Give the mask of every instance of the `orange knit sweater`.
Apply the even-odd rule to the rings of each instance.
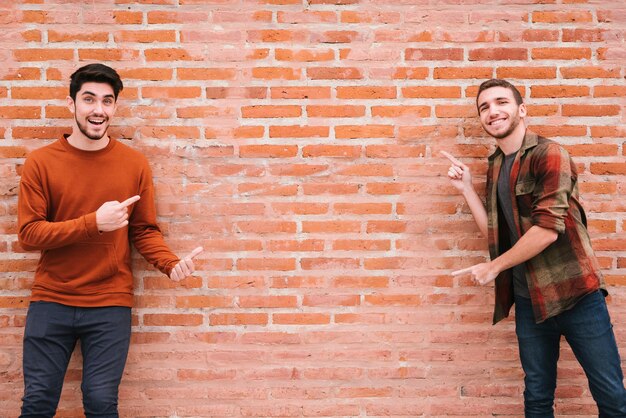
[[[145,157],[140,153],[111,138],[107,147],[98,151],[83,151],[74,147],[64,138],[32,152],[25,162],[21,178],[18,202],[19,242],[25,250],[41,250],[41,256],[36,270],[31,301],[50,301],[72,306],[90,307],[111,306],[132,306],[133,284],[130,241],[145,259],[167,275],[179,260],[168,248],[156,223],[156,218],[151,170]],[[129,207],[129,226],[110,232],[98,232],[95,212],[106,201],[122,201],[134,195],[140,195],[141,199]]]

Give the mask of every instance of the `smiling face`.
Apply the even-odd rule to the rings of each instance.
[[[477,99],[477,103],[480,121],[483,128],[489,135],[499,140],[505,139],[518,131],[525,131],[525,125],[520,123],[521,119],[526,116],[526,108],[524,102],[518,105],[511,90],[507,88],[499,86],[495,86],[482,91]]]
[[[113,89],[108,83],[88,82],[83,84],[77,93],[75,101],[70,97],[67,98],[68,107],[73,114],[75,123],[72,136],[84,142],[101,140],[103,138],[108,139],[107,132],[111,119],[114,115],[116,110],[116,101]]]

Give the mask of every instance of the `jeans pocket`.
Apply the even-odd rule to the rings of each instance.
[[[24,335],[25,339],[29,337],[38,338],[45,337],[48,323],[47,319],[49,314],[44,310],[48,302],[36,301],[30,303],[27,314]]]

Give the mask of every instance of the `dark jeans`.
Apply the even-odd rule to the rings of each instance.
[[[21,417],[53,417],[56,411],[69,361],[77,341],[80,340],[83,359],[83,377],[81,386],[86,417],[117,417],[118,389],[126,361],[130,340],[131,318],[131,309],[126,307],[78,308],[47,302],[31,302],[27,316],[23,347],[23,367],[25,388]]]
[[[599,417],[626,417],[626,391],[623,384],[623,376],[620,359],[604,296],[601,292],[597,291],[584,297],[570,310],[566,311],[539,324],[535,323],[530,300],[515,297],[516,329],[522,366],[526,375],[524,396],[526,417],[538,418],[553,417],[553,405],[557,376],[557,361],[559,357],[559,347],[561,335],[565,337],[588,379],[590,390],[599,410]]]

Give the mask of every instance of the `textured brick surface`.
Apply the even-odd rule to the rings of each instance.
[[[198,259],[199,272],[181,283],[172,283],[135,254],[136,307],[133,312],[133,341],[120,393],[120,410],[123,417],[310,417],[521,416],[523,387],[512,320],[491,327],[492,289],[474,286],[466,277],[452,278],[449,272],[486,259],[486,248],[466,206],[445,177],[447,163],[438,152],[447,149],[473,168],[478,189],[484,189],[487,156],[494,147],[477,123],[474,98],[479,81],[495,76],[511,79],[529,102],[530,126],[564,144],[577,161],[592,238],[611,290],[610,308],[620,349],[626,356],[626,157],[625,69],[626,9],[622,1],[554,0],[101,0],[81,3],[65,0],[0,1],[0,385],[0,416],[17,417],[22,393],[21,342],[32,277],[39,254],[23,252],[16,240],[16,194],[25,155],[70,130],[65,101],[69,75],[80,65],[101,60],[119,70],[126,84],[111,133],[148,156],[155,176],[158,216],[171,248],[182,254],[201,244],[207,249]],[[559,367],[557,416],[597,416],[583,373],[569,349],[564,346]],[[80,352],[71,361],[59,410],[60,417],[81,417]]]

